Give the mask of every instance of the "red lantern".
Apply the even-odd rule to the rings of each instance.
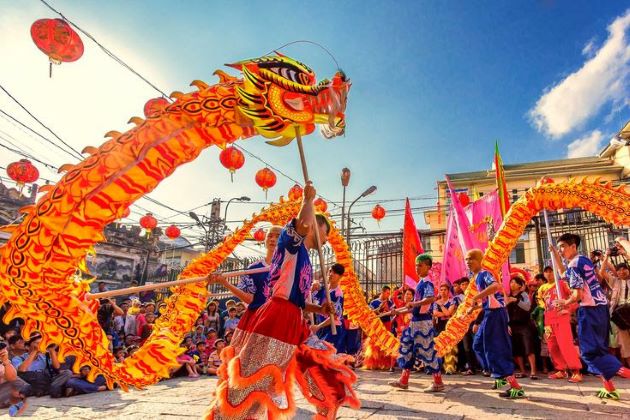
[[[296,184],[289,190],[288,195],[289,199],[293,201],[297,201],[301,199],[303,195],[303,191],[302,187],[297,184]]]
[[[148,100],[143,109],[145,117],[149,118],[158,116],[160,112],[164,110],[170,103],[167,99],[163,97],[155,98]]]
[[[320,197],[321,198],[317,198],[314,202],[314,206],[317,212],[324,213],[327,211],[327,204],[325,200],[324,200]]]
[[[25,159],[21,159],[20,161],[9,164],[6,170],[9,177],[16,182],[19,190],[20,194],[25,184],[35,182],[39,177],[39,171],[29,160]]]
[[[267,197],[267,193],[268,189],[273,187],[276,184],[277,178],[274,172],[268,168],[264,168],[256,172],[255,180],[258,185],[265,191],[265,197]]]
[[[467,193],[463,192],[462,192],[458,194],[458,198],[463,208],[469,205],[470,203],[470,199]]]
[[[386,210],[381,206],[378,204],[373,208],[372,213],[372,217],[378,222],[380,227],[380,221],[384,218],[386,214]]]
[[[266,235],[265,231],[261,228],[254,232],[253,237],[256,241],[261,242],[265,241]]]
[[[152,230],[157,227],[157,219],[150,213],[148,213],[140,219],[140,224],[147,232],[147,237],[150,236]]]
[[[127,207],[124,211],[122,215],[122,218],[126,218],[129,217],[131,212],[129,207]]]
[[[176,226],[172,225],[165,229],[165,235],[170,239],[175,239],[179,237],[181,233],[180,229]]]
[[[71,27],[67,22],[62,19],[41,19],[34,22],[31,28],[31,36],[36,46],[49,57],[50,62],[49,73],[50,78],[52,74],[52,64],[61,64],[61,62],[72,62],[77,60],[83,55],[84,47],[80,37]]]
[[[241,168],[244,164],[245,159],[243,153],[239,150],[232,146],[230,146],[221,151],[219,158],[222,165],[230,171],[231,179],[233,182],[233,175],[236,170]]]

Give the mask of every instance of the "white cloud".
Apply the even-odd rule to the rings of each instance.
[[[571,142],[567,147],[567,158],[573,158],[593,156],[596,155],[600,148],[604,135],[600,130],[595,130],[588,134]]]
[[[591,58],[594,54],[596,46],[594,37],[593,39],[589,40],[582,50],[582,54],[587,57]]]
[[[607,39],[599,49],[595,51],[592,41],[587,44],[583,51],[587,56],[592,55],[579,69],[554,86],[547,90],[539,99],[533,109],[529,110],[529,116],[538,130],[553,138],[559,138],[579,127],[599,112],[604,105],[611,103],[614,109],[621,109],[627,103],[625,99],[630,92],[629,86],[630,72],[630,45],[627,32],[630,27],[630,9],[625,14],[615,19],[608,29],[609,35]]]

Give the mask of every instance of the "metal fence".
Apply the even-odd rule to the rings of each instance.
[[[389,235],[365,235],[352,241],[350,245],[354,261],[354,268],[362,288],[369,300],[378,293],[384,285],[398,287],[403,277],[402,244],[402,232]],[[580,251],[586,255],[596,249],[605,251],[616,236],[627,236],[627,229],[613,226],[592,213],[579,209],[574,209],[548,213],[552,238],[556,239],[562,234],[568,232],[575,233],[583,237]],[[544,219],[541,215],[533,218],[525,231],[525,236],[536,235],[531,246],[535,245],[541,272],[543,266],[550,263]],[[259,258],[251,258],[231,259],[221,264],[220,271],[231,271],[244,269]],[[422,232],[423,245],[426,251],[437,257],[439,252],[430,249],[430,237],[444,235],[443,230],[434,232]],[[323,249],[324,262],[327,267],[335,263],[335,255],[327,244]],[[319,260],[315,251],[311,251],[311,260],[314,265],[314,278],[320,281]],[[171,270],[166,278],[148,279],[155,282],[175,280],[181,270]],[[221,296],[227,296],[226,290],[222,286],[212,285],[210,291]],[[236,282],[237,278],[230,281]]]
[[[554,241],[564,233],[574,233],[581,237],[580,253],[587,255],[596,250],[605,251],[612,246],[615,237],[622,236],[627,237],[628,229],[608,223],[598,216],[582,209],[571,209],[554,212],[548,212],[549,230]],[[550,264],[547,236],[547,231],[542,214],[532,218],[532,222],[527,229],[536,234],[539,268],[542,272],[543,265]],[[613,258],[616,263],[619,258]]]

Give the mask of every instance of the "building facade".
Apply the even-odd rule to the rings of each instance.
[[[592,180],[599,178],[601,182],[627,183],[630,176],[630,146],[626,144],[615,148],[608,146],[597,157],[589,157],[504,165],[505,178],[510,202],[514,202],[543,176],[550,177],[556,181],[562,181],[587,177]],[[550,213],[550,230],[554,238],[563,232],[570,231],[580,234],[583,238],[583,252],[589,252],[595,249],[605,249],[610,243],[613,237],[623,232],[625,227],[614,227],[595,216],[580,209],[566,209],[561,211]],[[542,218],[536,216],[528,226],[509,258],[512,264],[532,272],[537,272],[550,261],[546,243],[546,231]],[[431,248],[439,261],[444,250],[446,224],[450,202],[450,195],[445,181],[439,181],[438,186],[438,209],[425,212],[424,219],[434,234],[430,237]],[[484,195],[496,189],[495,169],[471,172],[447,174],[456,192],[465,192],[471,197]]]

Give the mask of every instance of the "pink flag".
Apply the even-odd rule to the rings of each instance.
[[[502,217],[500,203],[500,198],[496,189],[477,200],[466,208],[466,212],[469,219],[472,223],[470,227],[470,231],[480,249],[485,250],[491,240],[502,224]],[[509,265],[507,261],[502,268],[502,282],[505,287],[509,287],[510,276],[509,271]]]
[[[446,238],[442,268],[440,274],[440,284],[451,283],[460,278],[468,275],[468,271],[464,260],[464,256],[460,242],[458,230],[451,206],[451,210],[449,213],[447,223]]]
[[[474,236],[471,233],[470,226],[470,222],[452,186],[448,177],[446,177],[447,184],[450,192],[451,200],[451,211],[454,215],[454,221],[458,232],[459,238],[462,248],[464,254],[470,250],[476,248],[481,248],[480,244],[476,241]]]

